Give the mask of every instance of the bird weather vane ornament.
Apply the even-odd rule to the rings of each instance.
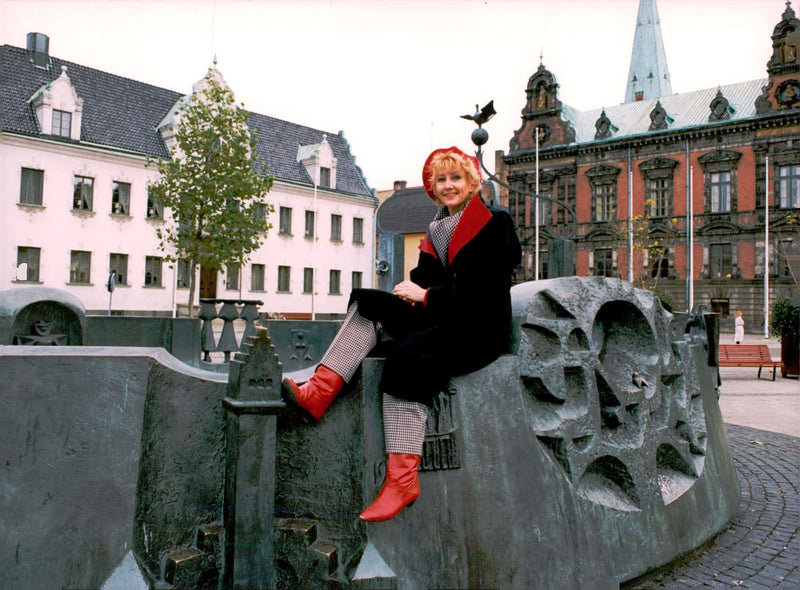
[[[473,121],[478,127],[471,133],[471,140],[477,147],[476,155],[481,167],[486,174],[488,179],[502,186],[510,191],[524,196],[528,196],[553,203],[565,209],[571,218],[572,227],[568,238],[575,238],[577,234],[577,220],[575,212],[566,202],[543,195],[533,193],[515,188],[504,182],[498,178],[485,167],[483,160],[482,146],[487,143],[489,136],[488,132],[482,126],[490,120],[496,113],[492,99],[481,109],[477,103],[475,114],[460,115],[464,119]]]

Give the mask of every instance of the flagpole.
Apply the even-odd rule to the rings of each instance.
[[[631,158],[630,145],[627,150],[628,176],[628,278],[629,282],[633,283],[633,242],[632,211],[632,181]],[[642,269],[643,274],[646,269]]]
[[[765,158],[765,236],[764,291],[764,325],[763,330],[764,338],[769,338],[769,189],[768,185],[769,181],[769,159],[767,155]]]
[[[537,125],[536,130],[536,164],[535,187],[535,197],[534,201],[535,209],[534,215],[535,225],[535,265],[534,280],[539,280],[539,198],[538,200],[539,192],[539,128]]]
[[[688,282],[689,288],[688,297],[688,312],[691,312],[694,306],[694,297],[693,258],[694,260],[693,251],[694,244],[693,227],[693,168],[690,164],[689,171],[689,200],[688,198],[689,207],[688,211],[689,215],[689,226],[688,230],[689,234],[688,273]]]

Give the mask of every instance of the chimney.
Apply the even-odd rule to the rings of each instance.
[[[396,180],[395,182],[394,180],[393,190],[397,191],[398,190],[406,189],[407,185],[407,181],[403,180]]]
[[[49,68],[50,64],[49,53],[49,40],[48,36],[41,33],[32,32],[27,34],[27,51],[30,59],[36,67],[45,68]]]

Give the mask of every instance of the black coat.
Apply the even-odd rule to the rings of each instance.
[[[401,398],[430,404],[435,396],[444,389],[452,376],[471,372],[487,365],[508,350],[511,327],[511,304],[509,291],[513,272],[520,262],[520,246],[511,218],[505,210],[486,207],[479,197],[473,197],[464,211],[449,245],[449,265],[443,266],[427,236],[421,245],[418,264],[409,277],[413,282],[428,290],[425,304],[412,305],[389,293],[373,290],[355,289],[350,301],[358,301],[360,314],[381,324],[393,341],[380,345],[380,354],[386,357],[381,386],[383,392]]]

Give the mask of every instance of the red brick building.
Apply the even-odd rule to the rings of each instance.
[[[759,332],[764,318],[765,274],[770,303],[798,284],[786,260],[786,252],[800,243],[800,23],[788,1],[771,35],[764,31],[764,53],[769,56],[766,78],[672,95],[662,47],[638,47],[635,39],[628,93],[632,101],[610,107],[581,112],[561,103],[555,76],[542,65],[529,79],[521,126],[511,138],[509,153],[496,152],[496,174],[514,188],[534,192],[537,178],[536,139],[539,135],[538,194],[567,202],[576,212],[575,242],[577,274],[619,277],[657,291],[678,312],[686,309],[691,298],[694,305],[717,309],[725,316],[741,309],[745,315],[748,331]],[[535,209],[532,198],[510,191],[503,191],[526,253],[519,281],[535,278]],[[539,278],[547,278],[548,241],[554,236],[569,236],[574,226],[565,209],[540,200],[539,221]],[[659,27],[654,0],[640,0],[640,11],[653,11],[649,26]],[[660,29],[645,37],[661,45]],[[768,253],[765,200],[769,196]],[[693,271],[691,282],[687,270],[690,259]],[[662,80],[660,87],[647,81]],[[784,2],[769,2],[779,8]]]

